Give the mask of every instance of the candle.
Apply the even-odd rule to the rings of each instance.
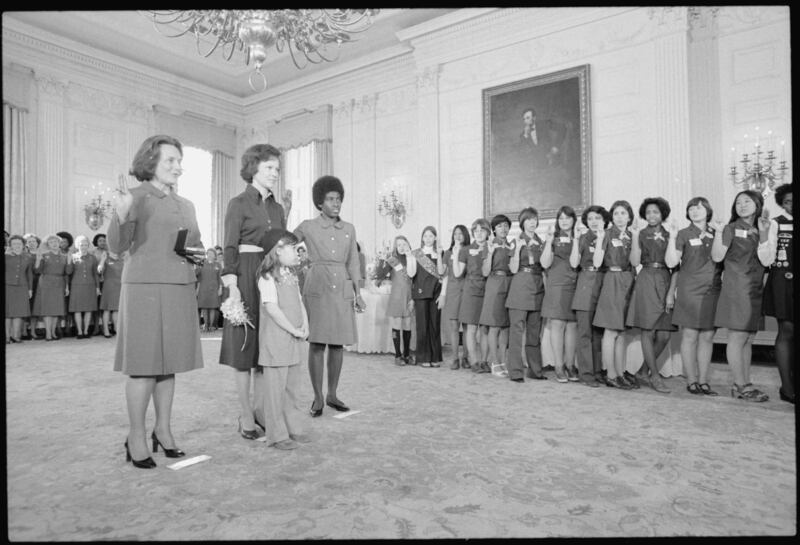
[[[785,161],[785,141],[781,141],[781,161]]]
[[[736,155],[736,149],[737,148],[733,147],[731,149],[731,164],[734,168],[735,167],[736,160],[735,162]]]

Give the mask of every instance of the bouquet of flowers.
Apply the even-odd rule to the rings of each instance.
[[[246,307],[241,299],[236,299],[229,297],[220,305],[220,309],[224,318],[229,321],[232,326],[245,326],[245,339],[241,349],[243,351],[246,344],[247,331],[247,327],[254,328],[254,325],[248,316]]]

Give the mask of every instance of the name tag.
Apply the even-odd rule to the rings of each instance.
[[[689,242],[691,246],[698,246],[702,245],[702,243],[701,239],[697,238],[695,239],[689,239]]]
[[[559,237],[559,242],[562,243],[568,243],[570,242],[570,238],[569,237],[565,237],[561,236],[563,237]]]
[[[469,251],[469,255],[474,256],[479,255],[480,251],[479,249],[470,249]]]
[[[395,271],[402,271],[403,267],[401,263],[400,265],[399,263],[393,267]]]
[[[743,229],[735,229],[735,236],[738,237],[743,238],[747,238],[749,233],[749,230]]]
[[[777,229],[780,231],[793,231],[793,224],[778,224],[779,228]]]
[[[612,246],[617,247],[621,247],[623,246],[623,242],[621,240],[617,239],[611,239]]]

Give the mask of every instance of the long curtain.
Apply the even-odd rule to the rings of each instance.
[[[332,173],[332,146],[330,140],[312,140],[308,144],[283,150],[283,188],[292,190],[292,209],[286,223],[290,229],[295,227],[304,220],[315,217],[318,212],[312,202],[312,186],[315,180],[323,175]]]
[[[220,151],[214,151],[212,161],[212,201],[214,205],[213,238],[213,243],[224,246],[224,218],[227,206],[234,193],[233,186],[235,180],[235,176],[234,172],[235,168],[234,158]]]
[[[12,234],[23,234],[25,225],[25,214],[26,162],[28,123],[28,113],[26,109],[19,108],[4,101],[3,105],[4,145],[4,208],[5,228]]]

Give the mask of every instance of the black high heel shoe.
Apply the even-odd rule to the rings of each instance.
[[[328,406],[338,411],[342,412],[346,412],[350,410],[349,407],[348,407],[339,401],[333,401],[327,400],[326,403]]]
[[[320,417],[323,413],[323,408],[325,407],[321,407],[318,409],[314,409],[314,405],[313,402],[310,411],[310,415],[313,417]]]
[[[157,465],[151,457],[141,460],[133,460],[130,453],[128,445],[127,439],[124,444],[126,451],[126,462],[132,462],[133,466],[138,468],[149,469],[157,467]]]
[[[167,449],[160,441],[157,437],[153,429],[151,436],[153,448],[153,452],[157,454],[158,446],[161,446],[167,458],[177,458],[185,456],[185,452],[184,452],[178,448],[171,449]]]

